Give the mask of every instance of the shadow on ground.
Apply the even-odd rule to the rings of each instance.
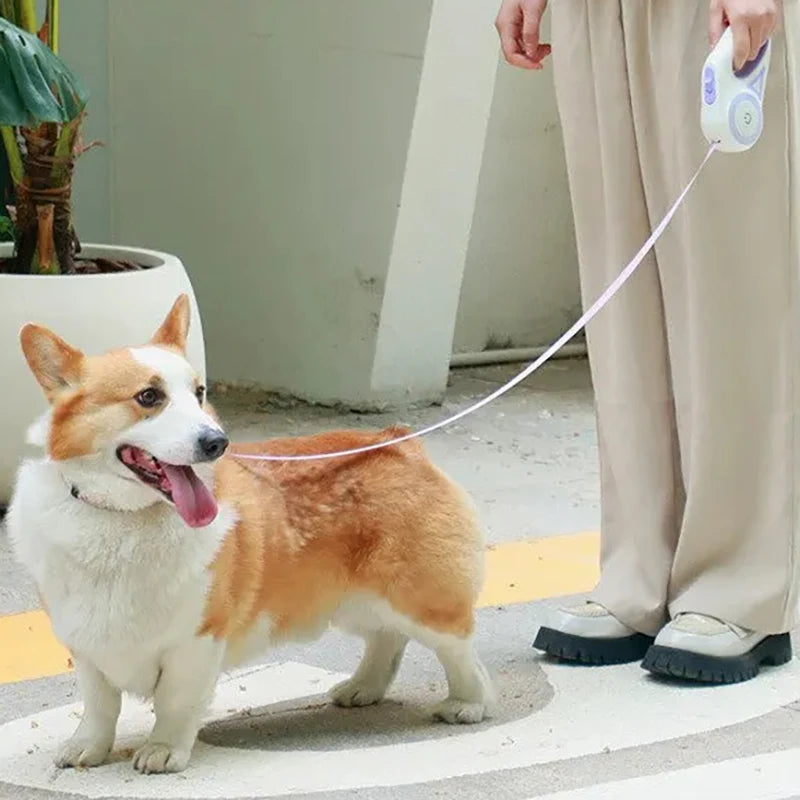
[[[492,718],[476,726],[453,726],[431,720],[429,707],[446,695],[446,686],[440,682],[402,682],[395,687],[384,702],[373,706],[347,709],[332,706],[325,695],[308,696],[249,710],[245,713],[211,723],[200,733],[200,740],[213,746],[243,749],[290,751],[301,750],[322,751],[359,748],[446,738],[518,720],[543,709],[553,697],[553,689],[538,663],[532,660],[518,662],[493,673],[499,700]]]

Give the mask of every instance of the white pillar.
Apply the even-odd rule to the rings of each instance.
[[[400,203],[380,317],[371,384],[372,400],[390,403],[439,400],[445,390],[461,286],[468,247],[498,63],[498,43],[492,23],[496,5],[479,0],[434,0]]]

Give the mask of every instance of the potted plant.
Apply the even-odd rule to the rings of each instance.
[[[73,170],[77,159],[93,145],[84,145],[80,134],[88,96],[80,81],[58,56],[59,0],[47,0],[44,22],[39,27],[35,0],[0,0],[0,128],[7,171],[0,220],[0,369],[7,383],[0,405],[6,431],[0,458],[0,505],[7,501],[15,472],[25,452],[25,430],[44,409],[42,397],[26,368],[18,344],[18,331],[29,320],[52,327],[90,353],[133,344],[145,343],[177,296],[185,291],[192,300],[192,328],[187,352],[196,369],[205,376],[205,356],[201,325],[190,281],[181,262],[175,256],[141,248],[104,245],[82,245],[73,227],[71,196]]]

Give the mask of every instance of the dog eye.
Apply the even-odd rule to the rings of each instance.
[[[195,394],[199,404],[202,406],[204,402],[206,394],[206,389],[203,385],[196,388]]]
[[[151,387],[143,390],[137,394],[135,398],[139,405],[145,408],[152,408],[159,404],[163,399],[163,394],[157,389]]]

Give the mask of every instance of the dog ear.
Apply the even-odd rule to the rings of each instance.
[[[23,353],[32,372],[50,401],[59,392],[77,385],[80,378],[80,372],[84,357],[83,353],[69,345],[47,328],[33,324],[27,324],[21,329],[20,338]]]
[[[185,350],[190,321],[190,305],[188,295],[182,293],[175,302],[166,318],[151,340],[154,345],[174,348],[183,353]]]

